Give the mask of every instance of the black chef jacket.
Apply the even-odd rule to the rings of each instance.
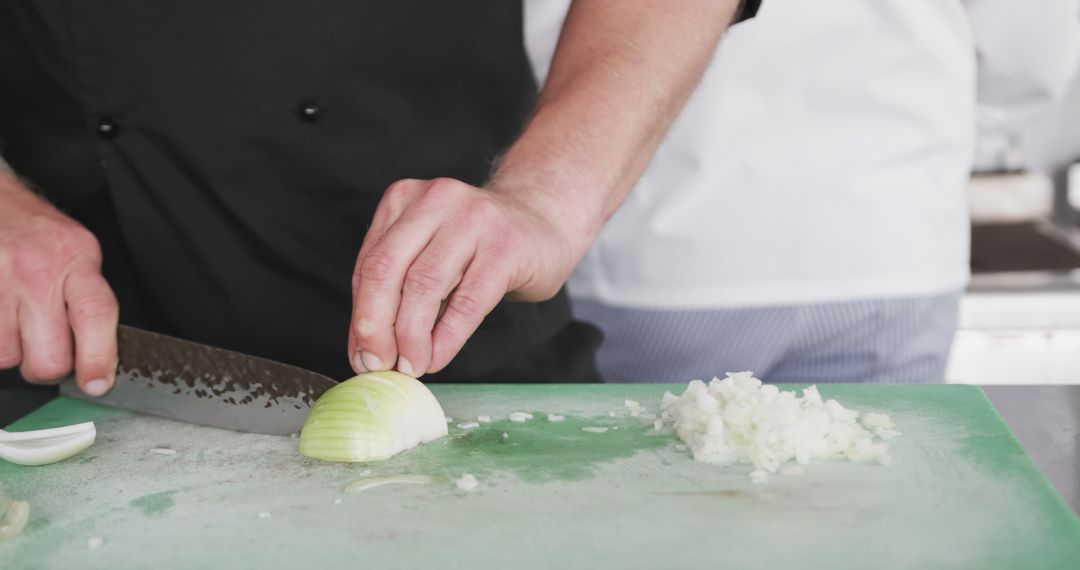
[[[522,126],[536,91],[523,46],[520,2],[505,0],[397,0],[393,1],[197,0],[150,2],[143,0],[6,0],[0,4],[0,153],[18,174],[98,236],[104,251],[104,273],[120,299],[122,322],[299,365],[340,378],[350,375],[345,348],[351,309],[350,279],[356,255],[384,188],[397,179],[449,176],[477,185],[483,183],[498,152],[509,145]],[[582,380],[596,377],[591,358],[600,333],[573,322],[563,293],[549,302],[499,304],[438,380]]]

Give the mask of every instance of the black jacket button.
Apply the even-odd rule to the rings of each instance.
[[[119,133],[120,127],[118,120],[114,117],[102,117],[98,119],[96,127],[96,132],[99,137],[103,139],[112,139]]]
[[[306,122],[314,122],[319,120],[323,112],[323,107],[318,101],[303,101],[298,107],[296,112],[300,119]]]

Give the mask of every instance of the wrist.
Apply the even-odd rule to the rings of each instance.
[[[548,174],[543,170],[525,172],[499,172],[486,189],[490,191],[541,223],[550,234],[549,239],[558,242],[571,267],[581,259],[598,234],[603,225],[599,204],[592,203],[589,184],[577,178],[563,179],[554,173]]]
[[[617,182],[605,177],[602,170],[578,163],[577,157],[569,156],[565,150],[559,151],[557,145],[533,144],[525,136],[510,151],[502,161],[486,188],[490,191],[528,210],[541,219],[564,241],[574,264],[582,257],[595,239],[612,213],[607,200]],[[532,152],[531,148],[542,148],[543,152]]]

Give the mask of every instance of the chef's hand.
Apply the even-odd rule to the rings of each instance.
[[[575,0],[570,7],[546,83],[522,135],[506,150],[488,188],[482,189],[451,179],[398,181],[384,195],[361,249],[354,274],[354,304],[349,343],[351,361],[356,371],[394,369],[415,376],[445,368],[483,319],[506,294],[525,301],[540,301],[555,294],[605,223],[634,186],[670,124],[697,83],[739,2],[735,0],[709,0],[589,2]],[[445,313],[439,318],[440,304],[446,298]]]
[[[118,303],[100,270],[102,258],[99,245],[92,233],[31,192],[0,164],[0,369],[20,366],[22,375],[31,383],[42,384],[55,383],[75,370],[78,383],[86,393],[95,396],[103,395],[113,385],[117,363]]]
[[[438,371],[448,364],[486,316],[508,294],[520,301],[541,301],[556,295],[586,245],[569,243],[568,236],[537,208],[516,197],[446,178],[430,180],[402,179],[389,187],[379,205],[359,253],[353,277],[353,312],[349,338],[350,361],[357,372],[394,369],[415,377]]]

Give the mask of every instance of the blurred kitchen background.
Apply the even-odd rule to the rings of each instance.
[[[968,190],[972,218],[971,283],[962,304],[959,329],[956,334],[947,373],[947,382],[988,384],[1003,383],[1063,384],[1080,382],[1080,64],[1075,61],[1053,61],[1058,51],[1045,51],[1050,64],[1010,70],[1030,77],[1027,95],[1007,93],[991,80],[980,78],[980,99],[990,99],[979,111],[980,134],[975,170]],[[1010,116],[995,105],[994,98],[1018,98],[1024,96],[1037,103]],[[1062,64],[1073,70],[1062,73]]]

